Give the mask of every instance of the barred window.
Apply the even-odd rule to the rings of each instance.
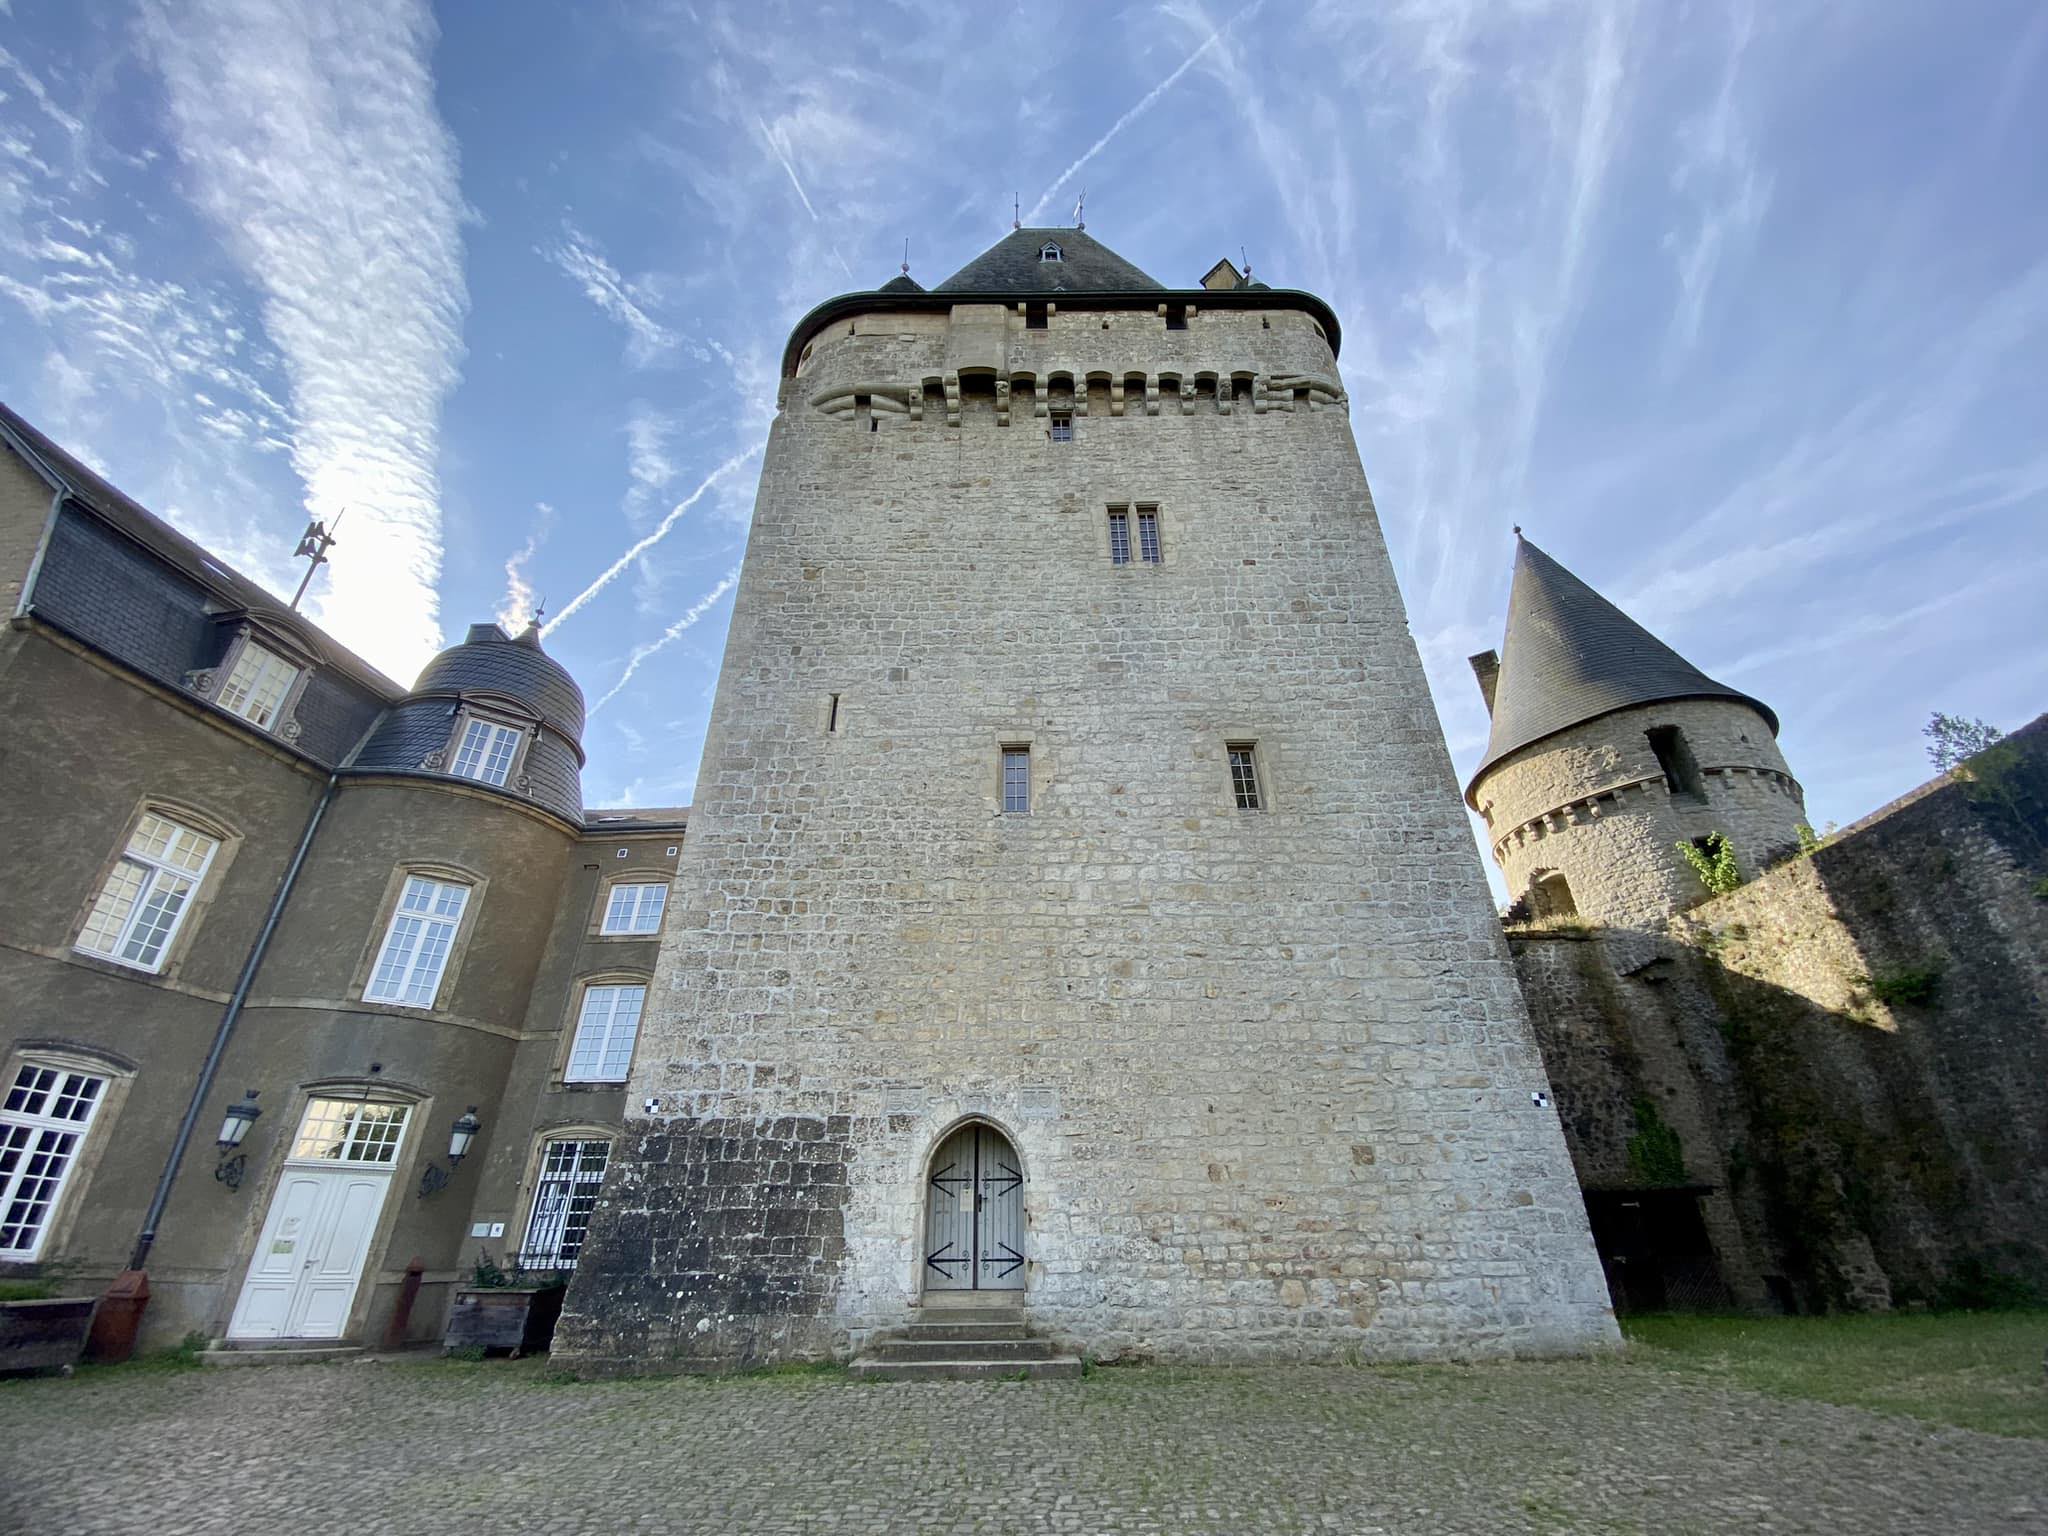
[[[365,993],[365,999],[428,1008],[433,1007],[469,894],[468,886],[416,875],[407,878]]]
[[[395,1162],[410,1109],[404,1104],[316,1098],[309,1101],[289,1155],[294,1159],[327,1161],[368,1166],[386,1166]]]
[[[1131,541],[1128,512],[1122,508],[1111,508],[1108,513],[1108,524],[1112,564],[1116,566],[1128,565],[1131,560]]]
[[[1030,807],[1030,754],[1027,746],[1006,746],[1001,752],[1003,811],[1007,814],[1028,814]]]
[[[585,992],[563,1080],[622,1082],[628,1077],[646,989],[641,983],[588,986]]]
[[[520,733],[508,727],[486,721],[473,719],[468,722],[451,769],[453,774],[497,786],[505,784],[516,752]]]
[[[20,1066],[0,1109],[0,1258],[27,1260],[37,1256],[91,1120],[103,1097],[107,1078],[30,1063]]]
[[[604,1139],[561,1139],[545,1142],[530,1222],[518,1258],[521,1267],[540,1270],[573,1268],[582,1248],[609,1159],[610,1143]]]
[[[622,883],[611,888],[601,931],[605,935],[636,934],[654,934],[660,931],[668,888],[667,883],[642,882]]]
[[[1162,556],[1158,509],[1141,507],[1137,514],[1140,559],[1146,564],[1161,564]]]
[[[219,694],[218,702],[226,710],[265,730],[274,730],[279,723],[279,713],[283,702],[299,674],[299,668],[260,646],[244,642]]]
[[[154,813],[144,814],[106,881],[76,943],[76,949],[150,972],[160,971],[166,953],[217,850],[217,840]]]
[[[1231,781],[1237,809],[1255,811],[1262,809],[1261,791],[1253,742],[1229,743],[1227,749]]]

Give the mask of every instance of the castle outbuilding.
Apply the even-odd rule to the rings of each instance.
[[[1796,846],[1805,816],[1803,794],[1776,745],[1778,718],[1766,704],[1710,678],[1519,533],[1504,645],[1470,658],[1493,722],[1486,751],[1465,796],[1482,818],[1511,895],[1534,918],[1574,916],[1617,925],[1653,925],[1706,897],[1706,888],[1678,848],[1725,839],[1745,876]]]

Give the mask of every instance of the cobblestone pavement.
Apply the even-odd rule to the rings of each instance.
[[[905,1532],[1629,1532],[2041,1532],[2048,1529],[2048,1446],[1844,1409],[1704,1387],[1636,1361],[1394,1369],[1111,1370],[1063,1383],[865,1385],[828,1375],[566,1384],[543,1364],[378,1362],[166,1373],[139,1371],[0,1384],[0,1530],[45,1533],[372,1533]]]

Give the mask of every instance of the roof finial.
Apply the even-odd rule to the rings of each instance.
[[[318,518],[310,521],[295,551],[294,558],[307,558],[310,563],[289,605],[291,611],[296,611],[319,567],[328,562],[328,551],[338,540],[326,524]],[[347,508],[343,508],[334,519],[334,528],[338,528]]]
[[[1240,251],[1244,280],[1247,285],[1252,281],[1252,267],[1245,247],[1241,244]]]
[[[1085,200],[1085,187],[1083,187],[1078,198],[1074,212],[1075,226],[1077,230],[1085,230],[1084,208]]]
[[[1013,221],[1012,225],[1013,231],[1021,228],[1020,213],[1020,200],[1017,194],[1013,192]]]
[[[1513,532],[1518,539],[1522,537],[1522,529],[1520,525],[1513,525]]]
[[[909,240],[907,236],[904,245],[904,256],[901,268],[901,274],[907,277],[910,271],[909,258]]]

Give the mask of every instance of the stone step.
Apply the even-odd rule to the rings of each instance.
[[[995,1319],[951,1322],[921,1321],[909,1325],[891,1336],[910,1339],[962,1341],[988,1339],[1015,1340],[1027,1337],[1027,1329],[1022,1317],[1011,1320]]]
[[[849,1370],[855,1378],[888,1381],[989,1380],[1024,1378],[1038,1380],[1079,1377],[1083,1371],[1079,1357],[1064,1355],[1047,1359],[1026,1361],[978,1359],[921,1359],[914,1361],[879,1360],[865,1357],[854,1361]]]
[[[936,1339],[906,1337],[875,1341],[863,1354],[866,1359],[893,1362],[963,1359],[984,1360],[1037,1361],[1055,1358],[1058,1352],[1052,1341],[1043,1338],[975,1339]]]
[[[924,1312],[949,1311],[1010,1311],[1022,1313],[1024,1306],[1023,1291],[1010,1290],[1006,1291],[942,1291],[925,1293],[920,1304]]]
[[[198,1356],[202,1363],[209,1366],[231,1367],[316,1363],[357,1358],[365,1353],[361,1345],[288,1343],[280,1344],[216,1341]]]

